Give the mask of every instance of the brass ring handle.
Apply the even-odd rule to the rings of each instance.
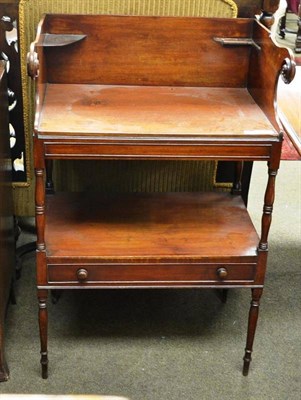
[[[224,279],[228,276],[228,272],[226,268],[222,267],[220,268],[218,268],[216,272],[217,272],[217,274],[220,279]]]
[[[79,281],[85,281],[87,279],[88,275],[88,271],[86,269],[82,268],[78,270],[77,271],[77,277]]]

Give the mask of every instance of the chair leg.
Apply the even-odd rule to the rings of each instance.
[[[296,40],[295,47],[295,52],[297,53],[301,53],[301,5],[300,3],[298,10],[298,28]]]
[[[283,17],[280,19],[279,32],[280,37],[283,39],[285,38],[286,28],[286,12]]]

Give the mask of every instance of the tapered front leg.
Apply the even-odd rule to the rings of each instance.
[[[252,289],[252,296],[251,305],[249,313],[248,329],[247,336],[246,346],[244,359],[243,370],[243,375],[246,376],[248,375],[250,363],[252,359],[251,356],[253,348],[253,344],[254,340],[258,317],[259,311],[260,300],[262,293],[263,289]]]
[[[36,251],[37,283],[38,287],[44,286],[47,281],[46,272],[46,256],[45,233],[45,188],[44,184],[45,170],[43,154],[41,147],[41,143],[36,140],[35,143],[36,154],[35,161],[36,166],[35,167],[36,185],[35,192],[35,205],[36,227],[37,234]],[[48,290],[44,289],[38,289],[37,296],[38,294],[39,310],[39,324],[41,348],[41,356],[42,376],[45,380],[48,376],[48,366],[47,343],[47,337],[48,319],[47,304]]]
[[[41,352],[41,356],[42,378],[47,380],[48,374],[48,353],[47,349],[48,329],[48,317],[47,304],[48,290],[38,290],[39,312],[39,326],[40,332]]]

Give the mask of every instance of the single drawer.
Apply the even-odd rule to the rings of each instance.
[[[186,285],[235,284],[239,283],[244,284],[253,283],[255,276],[256,264],[215,264],[193,263],[189,264],[177,263],[173,263],[155,264],[151,263],[105,264],[52,264],[48,265],[48,283],[51,284],[67,285],[108,286],[129,285],[127,286],[153,286]]]
[[[228,159],[236,160],[238,157],[242,157],[246,160],[267,160],[270,158],[271,144],[254,144],[250,145],[225,144],[216,144],[206,143],[182,144],[174,143],[173,145],[167,144],[153,145],[148,143],[144,144],[138,143],[127,143],[123,144],[117,143],[113,144],[101,143],[87,143],[73,142],[71,141],[66,143],[48,142],[44,142],[44,153],[46,158],[83,159],[116,159],[116,157],[123,159],[158,159],[158,157],[163,159],[176,159],[189,157],[191,159]]]

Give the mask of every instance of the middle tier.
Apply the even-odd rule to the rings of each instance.
[[[234,196],[229,193],[145,193],[123,194],[77,193],[58,193],[47,197],[45,240],[47,260],[52,262],[90,260],[122,261],[140,260],[156,262],[178,260],[244,262],[255,261],[257,256],[258,236],[240,196]]]

